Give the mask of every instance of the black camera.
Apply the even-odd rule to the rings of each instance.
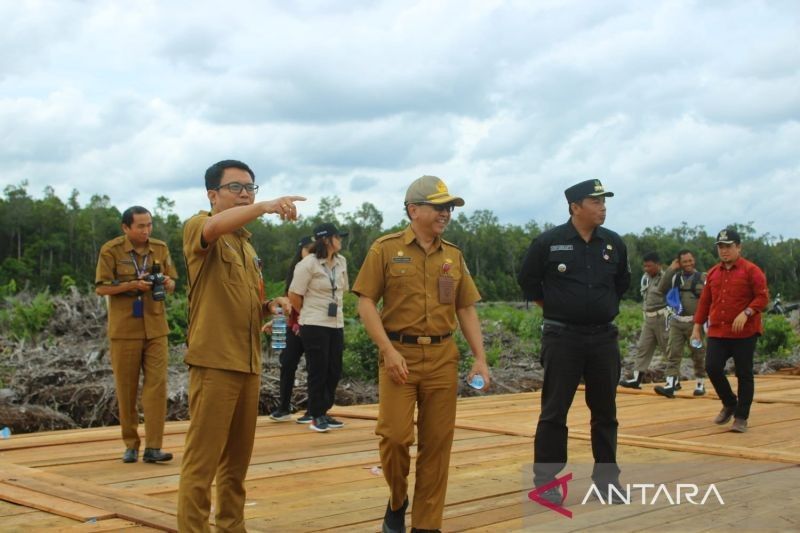
[[[143,278],[146,281],[152,283],[152,299],[155,301],[164,301],[166,297],[165,277],[161,272],[161,265],[155,261],[151,268],[151,272]]]

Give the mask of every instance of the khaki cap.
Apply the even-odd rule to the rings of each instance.
[[[452,203],[459,207],[463,206],[465,203],[463,199],[455,196],[451,196],[445,183],[438,177],[425,175],[419,178],[412,183],[407,190],[405,198],[405,204],[425,203],[436,204],[443,204]]]

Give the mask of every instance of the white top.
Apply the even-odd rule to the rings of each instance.
[[[320,259],[311,253],[298,263],[295,268],[293,280],[288,290],[304,297],[302,309],[300,309],[299,324],[321,326],[333,328],[344,328],[343,310],[343,293],[350,290],[347,270],[346,259],[338,253],[334,257],[334,266],[332,270],[328,268],[326,259]],[[337,303],[337,312],[336,317],[328,316],[329,303]]]

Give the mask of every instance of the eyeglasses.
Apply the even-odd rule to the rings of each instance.
[[[219,190],[223,188],[227,188],[231,193],[236,194],[240,194],[242,190],[246,190],[250,194],[255,194],[258,192],[259,186],[252,183],[244,183],[232,182],[227,184],[218,186],[214,190]]]
[[[452,213],[455,208],[455,204],[451,203],[443,204],[436,204],[424,202],[420,202],[415,205],[424,205],[429,206],[435,210],[435,211],[440,212],[446,211]]]

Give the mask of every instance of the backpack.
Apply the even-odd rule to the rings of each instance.
[[[696,271],[693,275],[691,281],[690,288],[687,289],[681,288],[681,279],[678,272],[674,274],[672,280],[672,287],[665,296],[665,300],[668,308],[674,313],[679,315],[684,310],[681,301],[680,292],[689,291],[696,299],[697,297],[695,290],[702,278],[701,273]]]

